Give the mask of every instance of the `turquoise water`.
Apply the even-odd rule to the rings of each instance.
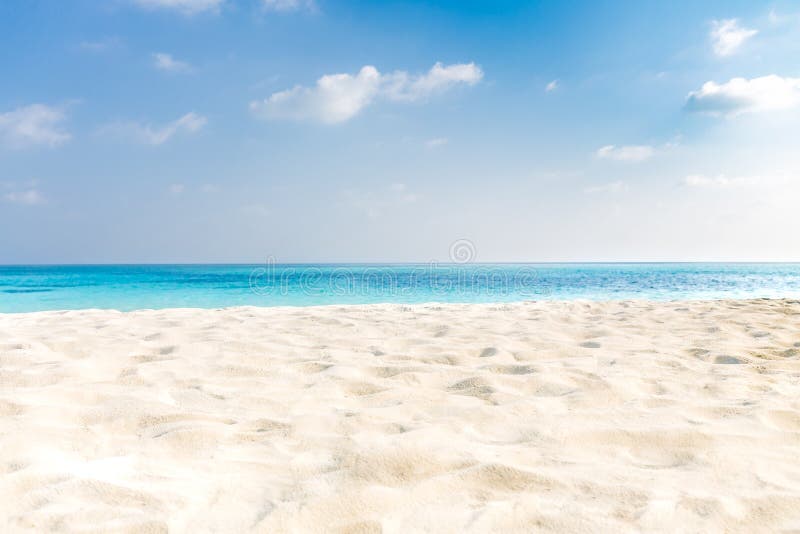
[[[646,299],[659,300],[779,297],[800,298],[800,264],[532,264],[360,265],[268,265],[123,265],[71,266],[0,266],[0,312],[16,312],[92,308],[108,308],[122,310],[179,307],[215,308],[242,305],[258,306],[348,304],[389,302],[402,303],[440,302],[501,302],[550,299],[589,299],[593,300]]]

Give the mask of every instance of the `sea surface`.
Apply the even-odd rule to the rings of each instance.
[[[342,264],[186,265],[126,265],[0,266],[0,313],[93,308],[127,310],[181,307],[217,308],[244,305],[267,306],[299,306],[341,304],[453,302],[498,302],[581,299],[596,300],[640,299],[661,300],[749,298],[800,298],[800,264],[725,264],[719,263],[607,264],[453,264],[346,265]]]

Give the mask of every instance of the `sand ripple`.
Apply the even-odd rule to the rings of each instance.
[[[501,305],[394,305],[119,312],[90,310],[0,316],[0,530],[107,532],[356,532],[705,531],[800,531],[800,302],[755,300],[708,302],[528,303]]]

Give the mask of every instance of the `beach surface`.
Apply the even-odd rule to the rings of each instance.
[[[800,301],[734,300],[707,302],[545,302],[512,304],[380,305],[285,308],[176,309],[130,312],[92,310],[3,315],[0,320],[0,531],[145,532],[338,532],[722,531],[735,532],[800,531]]]

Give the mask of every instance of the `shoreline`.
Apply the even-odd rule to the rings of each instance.
[[[10,317],[39,314],[61,314],[86,312],[99,313],[104,312],[122,314],[151,313],[177,311],[235,312],[241,310],[266,310],[281,311],[347,309],[370,308],[381,309],[395,307],[403,308],[408,307],[433,308],[474,306],[479,307],[546,305],[555,305],[572,303],[605,305],[622,304],[626,305],[649,304],[666,305],[683,303],[688,304],[758,303],[763,302],[783,303],[789,305],[800,304],[800,297],[748,297],[738,298],[723,297],[719,298],[703,298],[693,299],[689,298],[665,299],[612,299],[600,300],[584,298],[564,299],[554,299],[478,302],[457,302],[435,301],[405,303],[395,302],[358,303],[295,305],[238,305],[219,307],[185,307],[143,308],[128,310],[122,310],[115,308],[91,308],[60,309],[18,312],[0,312],[0,318],[6,316]]]
[[[453,531],[676,530],[787,530],[800,528],[800,323],[800,301],[793,299],[730,299],[694,301],[540,301],[463,304],[443,303],[162,309],[125,312],[92,309],[0,314],[0,526],[5,530],[191,531],[196,530],[283,532],[302,530],[385,532],[449,528]]]

